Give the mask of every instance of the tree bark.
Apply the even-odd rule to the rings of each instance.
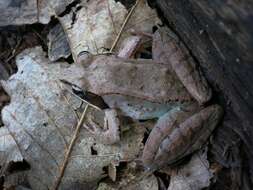
[[[158,0],[150,2],[157,10],[164,22],[178,35],[185,44],[201,68],[214,91],[213,101],[218,102],[224,107],[226,114],[222,125],[216,130],[211,145],[211,151],[213,158],[225,167],[230,169],[222,170],[227,174],[221,175],[213,189],[219,189],[223,186],[230,187],[227,189],[251,189],[253,180],[253,83],[253,2],[249,0],[245,0],[239,1],[235,0],[225,1],[216,0],[210,1],[188,0]]]

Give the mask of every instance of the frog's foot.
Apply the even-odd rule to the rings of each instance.
[[[119,140],[120,142],[120,123],[118,117],[117,111],[113,109],[106,109],[105,111],[104,124],[103,128],[91,119],[88,119],[90,126],[84,124],[84,127],[91,133],[96,136],[99,140],[105,144],[113,144],[118,142]]]
[[[162,142],[156,155],[153,163],[157,168],[164,166],[166,164],[172,164],[181,159],[185,156],[188,155],[201,148],[201,147],[207,140],[219,122],[223,114],[223,111],[221,107],[217,105],[213,105],[203,109],[199,112],[193,115],[187,119],[179,125],[170,133],[168,135]]]
[[[145,144],[145,146],[143,152],[142,159],[144,166],[144,167],[154,169],[151,166],[161,143],[178,125],[180,123],[192,115],[195,109],[196,109],[194,104],[191,110],[182,110],[182,108],[176,108],[170,111],[161,117],[159,119],[154,127],[151,132]]]

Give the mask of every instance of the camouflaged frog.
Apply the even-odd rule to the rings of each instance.
[[[78,85],[82,88],[97,95],[101,96],[108,106],[105,110],[105,118],[104,131],[94,122],[92,122],[92,127],[85,126],[94,134],[99,134],[106,144],[113,144],[120,140],[119,129],[120,122],[118,117],[118,113],[132,117],[134,119],[143,120],[157,118],[159,119],[153,128],[145,144],[142,157],[143,164],[150,169],[157,169],[166,164],[172,164],[185,156],[190,154],[200,148],[207,140],[221,119],[223,111],[220,105],[202,106],[211,99],[212,92],[205,79],[197,67],[192,57],[186,48],[179,40],[175,34],[168,28],[162,27],[157,30],[152,36],[153,40],[152,49],[152,59],[129,59],[136,50],[134,49],[139,46],[136,40],[140,40],[143,36],[137,35],[127,42],[125,47],[121,48],[118,56],[112,55],[108,56],[104,55],[99,55],[93,56],[89,54],[81,54],[78,59],[78,64],[81,64],[84,71],[84,76],[78,81]]]

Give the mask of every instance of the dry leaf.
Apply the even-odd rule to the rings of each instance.
[[[133,161],[134,162],[128,162],[126,165],[125,169],[118,172],[117,180],[116,182],[112,182],[108,180],[104,180],[106,181],[100,183],[98,188],[96,189],[99,190],[134,190],[138,189],[139,190],[158,190],[159,188],[158,180],[157,179],[153,174],[149,174],[140,170],[140,166],[137,162]]]
[[[19,185],[26,184],[27,180],[27,172],[25,171],[19,171],[4,177],[4,189],[9,190],[16,188],[14,189],[17,190],[22,188],[20,187],[18,188]]]
[[[150,8],[147,3],[146,0],[140,0],[139,4],[138,4],[130,18],[125,27],[123,31],[120,39],[118,44],[120,45],[124,40],[125,39],[132,35],[132,32],[135,31],[138,33],[138,32],[142,32],[152,34],[153,30],[153,26],[157,25],[155,24],[161,23],[160,19],[159,19],[155,10]],[[117,49],[121,46],[117,46],[117,48],[115,49]]]
[[[1,128],[0,132],[1,136],[1,165],[3,169],[12,161],[19,161],[24,159],[30,164],[31,168],[27,173],[27,179],[33,189],[47,189],[51,187],[55,181],[64,158],[64,154],[72,136],[73,132],[73,127],[76,123],[76,118],[72,109],[64,97],[59,84],[57,83],[59,78],[64,78],[70,81],[83,75],[82,71],[79,67],[74,65],[70,66],[64,62],[51,64],[39,46],[33,49],[28,49],[18,55],[16,60],[18,68],[18,72],[10,77],[9,81],[2,81],[2,85],[11,97],[11,103],[2,110],[2,116],[5,127]],[[129,131],[125,132],[120,143],[111,146],[102,144],[97,141],[83,128],[81,130],[71,155],[61,184],[60,189],[66,188],[70,189],[75,185],[83,185],[94,184],[104,176],[103,167],[108,166],[113,160],[122,160],[135,159],[139,152],[142,145],[142,141],[144,132],[143,128],[133,127]],[[96,154],[92,154],[92,149],[96,150]]]
[[[117,3],[113,0],[102,0],[100,1],[90,1],[84,5],[81,9],[75,12],[71,12],[63,17],[59,18],[68,36],[74,60],[76,60],[78,54],[83,51],[88,51],[93,54],[103,53],[106,50],[110,49],[114,41],[122,26],[127,15],[127,11],[125,7],[117,1]],[[121,37],[118,43],[120,43],[126,38],[130,36],[132,30],[136,30],[145,32],[152,33],[152,28],[159,20],[155,11],[150,8],[145,1],[141,1],[138,5],[133,13],[124,29]],[[73,22],[73,14],[75,19]]]
[[[116,183],[112,184],[113,183],[108,183],[104,182],[100,183],[98,188],[96,189],[99,190],[137,190],[158,190],[158,182],[155,176],[153,175],[148,176],[140,180],[137,180],[133,182],[131,181],[137,176],[129,175],[126,177],[125,177]],[[127,185],[122,186],[122,183],[124,183]],[[140,175],[143,173],[140,173],[136,175]]]
[[[149,33],[152,33],[152,27],[156,24],[161,22],[156,13],[155,9],[151,9],[146,1],[147,0],[140,0],[139,4],[138,4],[130,18],[125,28],[124,32],[130,32],[130,30],[136,30]]]
[[[59,18],[68,36],[74,59],[75,61],[78,54],[83,51],[88,51],[94,54],[104,51],[104,48],[111,48],[112,43],[115,38],[120,27],[123,22],[127,12],[123,5],[119,2],[116,3],[114,0],[102,0],[98,1],[88,1],[87,3],[83,3],[82,8],[76,12],[70,12],[69,14]],[[73,15],[75,15],[75,19],[73,22]]]
[[[5,0],[0,2],[0,26],[15,25],[29,24],[38,23],[36,22],[45,24],[49,23],[50,19],[54,14],[58,14],[64,11],[67,5],[68,5],[74,1],[75,0],[49,0],[51,1],[45,0],[23,0],[21,1]]]
[[[11,133],[9,133],[8,129],[3,127],[1,127],[0,130],[0,135],[1,133],[0,140],[0,159],[1,163],[5,162],[9,162],[13,161],[14,162],[23,161],[23,157],[21,153],[17,144]],[[1,168],[1,172],[2,171],[5,169]],[[11,151],[6,152],[7,149]]]
[[[68,55],[69,57],[71,53],[67,38],[61,25],[59,23],[54,26],[54,27],[50,29],[48,36],[48,56],[51,61],[55,61],[61,58],[68,58]]]
[[[201,151],[200,151],[195,154],[194,154],[189,163],[179,169],[176,169],[172,171],[171,179],[170,184],[168,188],[168,190],[201,190],[201,189],[209,186],[210,185],[210,181],[213,176],[212,172],[209,169],[209,163],[207,159],[207,151],[205,150],[202,154]]]

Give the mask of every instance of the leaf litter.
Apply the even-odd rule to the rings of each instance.
[[[113,0],[84,1],[53,1],[49,3],[45,1],[39,1],[41,6],[37,8],[32,2],[30,9],[35,9],[31,13],[33,19],[27,19],[26,15],[21,15],[11,22],[15,24],[23,24],[39,22],[48,23],[52,14],[59,20],[63,30],[59,26],[48,36],[52,47],[48,52],[50,61],[40,46],[25,50],[16,57],[16,63],[18,67],[18,72],[10,77],[7,81],[1,81],[2,85],[11,98],[11,103],[2,110],[2,115],[4,126],[0,128],[0,147],[1,173],[5,178],[5,188],[17,185],[17,189],[27,189],[19,183],[28,183],[31,189],[95,189],[99,183],[97,190],[114,190],[123,189],[158,190],[159,184],[154,174],[146,175],[135,167],[133,173],[129,168],[131,161],[136,160],[142,151],[145,128],[136,123],[128,124],[131,126],[123,126],[127,129],[123,134],[120,143],[112,145],[105,145],[89,133],[85,128],[81,127],[79,132],[76,128],[79,118],[85,105],[80,106],[81,102],[70,94],[65,92],[59,83],[59,79],[65,79],[74,83],[82,77],[84,73],[80,65],[74,64],[70,65],[64,61],[52,62],[69,55],[66,42],[68,42],[74,61],[76,61],[79,54],[84,51],[88,51],[93,54],[118,51],[123,41],[128,39],[135,32],[151,33],[155,24],[160,23],[155,11],[150,8],[144,0],[137,1],[136,6],[131,13],[120,3]],[[194,155],[189,164],[181,167],[178,172],[170,173],[171,181],[168,190],[174,189],[198,189],[209,186],[212,175],[208,169],[208,163],[205,153],[198,156]],[[26,161],[29,165],[29,170],[11,173],[7,170],[11,164]],[[98,123],[103,123],[103,114],[89,106],[83,122],[89,117],[95,117]],[[128,169],[119,170],[120,162],[127,162]],[[98,182],[108,174],[112,181],[105,180]],[[65,13],[66,9],[71,3],[72,7]],[[5,25],[5,21],[0,20],[0,25]],[[72,137],[76,129],[76,139]],[[150,127],[149,123],[141,125]],[[194,173],[202,175],[201,179]],[[73,147],[69,147],[71,140]],[[18,10],[23,10],[23,6]],[[64,49],[61,44],[64,44]]]
[[[88,51],[93,54],[98,54],[108,52],[112,47],[115,39],[119,33],[122,33],[120,38],[118,44],[127,37],[131,36],[131,32],[134,30],[151,33],[152,32],[152,28],[156,23],[160,21],[157,16],[155,11],[150,8],[145,1],[141,0],[138,4],[134,10],[125,26],[123,31],[120,32],[120,29],[124,22],[128,12],[126,8],[120,3],[113,0],[104,0],[100,1],[89,1],[86,3],[82,3],[81,8],[78,10],[59,18],[60,21],[66,33],[69,40],[70,45],[74,60],[76,60],[79,53],[83,51]],[[76,14],[74,23],[72,19],[73,18],[72,14]],[[120,47],[116,47],[116,51],[117,49]]]

